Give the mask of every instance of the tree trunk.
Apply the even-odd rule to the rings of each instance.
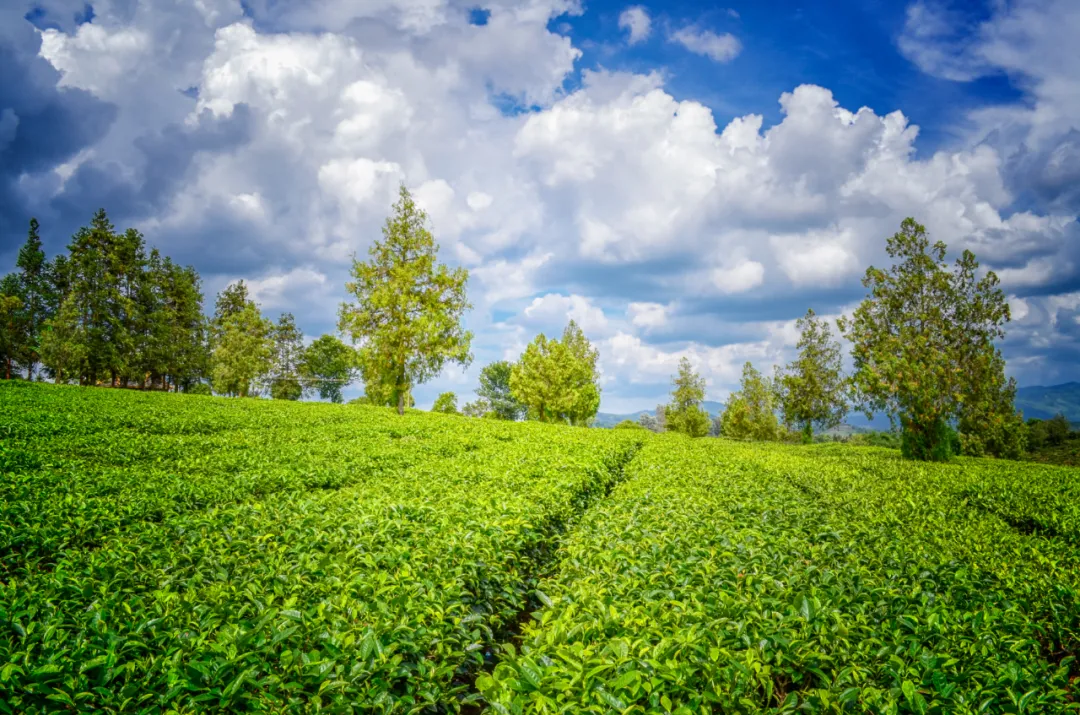
[[[5,379],[10,380],[11,378],[11,364],[12,362],[10,357],[6,359],[5,368]]]
[[[399,415],[404,415],[404,408],[405,394],[403,390],[399,388],[398,392],[397,407],[397,411]]]

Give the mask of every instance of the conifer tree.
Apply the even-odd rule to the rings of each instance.
[[[42,328],[50,316],[51,289],[47,262],[39,232],[40,227],[36,218],[31,218],[27,240],[18,253],[16,264],[20,272],[19,276],[23,306],[23,332],[18,352],[18,361],[27,370],[27,379],[32,381],[34,371],[40,361],[40,343]]]
[[[273,356],[273,344],[271,336],[273,325],[262,317],[256,304],[247,297],[246,286],[242,282],[229,286],[219,295],[215,312],[211,378],[214,391],[231,396],[247,397],[257,393],[259,380],[270,370]]]
[[[413,387],[437,375],[448,361],[467,366],[471,360],[470,347],[472,336],[461,324],[464,313],[469,307],[465,293],[468,274],[464,268],[450,269],[437,262],[438,247],[427,225],[427,214],[417,206],[403,184],[392,213],[383,227],[383,239],[370,246],[368,262],[353,260],[351,281],[345,285],[356,301],[341,305],[338,328],[363,347],[361,354],[365,383],[376,391],[380,400],[390,397],[401,415],[410,402]]]
[[[796,323],[800,336],[797,346],[798,354],[797,359],[783,369],[779,369],[774,383],[778,393],[779,404],[785,425],[789,427],[797,427],[802,431],[804,443],[812,441],[814,426],[825,429],[839,425],[848,411],[847,382],[842,371],[842,354],[839,342],[833,339],[828,323],[818,317],[810,308]]]
[[[705,379],[696,373],[688,358],[682,357],[679,363],[678,373],[673,379],[672,401],[664,409],[667,430],[682,433],[692,437],[702,437],[708,433],[710,424],[709,415],[700,405],[705,396]]]
[[[273,343],[273,363],[271,368],[270,391],[272,399],[299,400],[302,395],[303,387],[300,380],[299,369],[304,349],[302,331],[297,327],[293,313],[282,313],[277,323],[272,329],[271,336]]]
[[[764,376],[749,362],[745,362],[743,369],[740,390],[731,394],[720,417],[720,434],[727,438],[765,441],[781,439],[782,431],[776,413],[777,406],[775,392],[771,380]]]

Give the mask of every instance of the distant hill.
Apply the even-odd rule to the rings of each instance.
[[[655,415],[655,409],[651,410],[640,410],[636,412],[626,414],[604,413],[602,412],[598,413],[593,424],[594,427],[610,428],[622,421],[627,420],[637,422],[642,414]],[[710,417],[714,417],[722,412],[724,408],[724,403],[712,401],[703,401],[702,406],[710,415]]]
[[[1016,408],[1022,410],[1025,418],[1049,419],[1060,411],[1074,424],[1080,423],[1080,382],[1071,382],[1059,385],[1022,387],[1017,390]],[[888,430],[890,426],[886,416],[878,414],[870,421],[862,414],[853,412],[848,415],[843,426],[827,432],[845,434],[851,432],[862,432],[874,430]],[[624,420],[638,421],[642,414],[654,415],[656,410],[640,410],[629,414],[597,413],[594,427],[610,428]],[[704,401],[703,406],[713,418],[724,410],[724,403],[712,401]]]
[[[834,430],[827,430],[826,434],[846,434],[889,429],[888,419],[882,415],[876,415],[873,420],[867,420],[865,416],[858,413],[850,413],[844,424]],[[610,428],[622,421],[627,420],[637,422],[642,414],[655,415],[655,409],[624,414],[606,413],[598,413],[593,424],[593,427]],[[706,401],[701,404],[713,418],[720,414],[724,408],[724,403],[713,401]]]
[[[1049,419],[1061,411],[1072,423],[1080,422],[1080,382],[1070,382],[1064,384],[1049,386],[1035,386],[1018,388],[1015,402],[1017,409],[1022,410],[1025,418]]]

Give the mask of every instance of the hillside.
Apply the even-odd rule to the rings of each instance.
[[[1016,407],[1024,412],[1024,418],[1050,419],[1058,413],[1062,413],[1073,423],[1080,423],[1080,382],[1070,382],[1058,385],[1021,387],[1017,390],[1016,401]]]
[[[913,465],[889,450],[838,445],[792,446],[491,420],[366,406],[207,397],[0,381],[0,651],[0,712],[202,712],[567,713],[850,712],[961,713],[1066,712],[1074,703],[1070,653],[1079,649],[1075,595],[1080,588],[1080,471],[990,459]]]

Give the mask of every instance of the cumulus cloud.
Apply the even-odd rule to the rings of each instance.
[[[558,331],[572,316],[601,348],[608,402],[661,396],[683,354],[700,366],[717,398],[734,385],[746,358],[766,366],[789,355],[793,321],[811,304],[821,313],[839,310],[861,295],[857,277],[868,264],[884,262],[884,240],[911,214],[954,249],[972,248],[1027,310],[1007,345],[1033,372],[1039,362],[1026,344],[1052,345],[1047,372],[1071,342],[1072,306],[1052,303],[1056,295],[1071,295],[1080,274],[1073,163],[1080,134],[1060,134],[1080,112],[1072,104],[1068,52],[1030,63],[1036,109],[1008,107],[978,117],[986,125],[1024,127],[1012,148],[982,140],[917,154],[918,130],[903,113],[842,106],[824,86],[800,85],[779,96],[781,120],[769,126],[759,113],[736,117],[720,127],[707,105],[669,89],[663,73],[598,72],[578,67],[582,53],[551,22],[583,8],[570,0],[492,0],[487,24],[472,25],[465,5],[451,0],[276,3],[202,0],[193,4],[100,3],[94,22],[35,31],[18,10],[0,9],[0,61],[15,70],[0,91],[0,223],[5,245],[16,245],[31,211],[40,216],[53,251],[101,204],[120,226],[136,225],[169,255],[198,267],[211,294],[239,276],[248,279],[267,310],[293,310],[309,334],[332,330],[352,254],[365,255],[403,181],[428,214],[444,260],[469,268],[476,362],[456,380],[471,380],[486,360],[517,355],[538,329]],[[969,75],[1027,63],[1058,30],[1036,26],[1034,0],[1025,0],[1003,14],[994,31],[944,37],[927,16],[909,18],[908,53],[932,45],[946,54],[916,60],[930,71]],[[741,46],[736,38],[690,26],[672,31],[671,40],[718,61],[731,61]],[[651,25],[628,9],[619,20],[631,43],[644,40]],[[1017,211],[1019,175],[1038,201]]]
[[[707,57],[718,63],[725,63],[731,61],[741,52],[742,46],[740,41],[733,35],[729,33],[718,34],[710,30],[689,26],[674,30],[669,36],[669,41],[679,44],[690,52]]]
[[[628,43],[632,45],[642,42],[650,36],[651,30],[651,19],[646,9],[641,6],[630,6],[619,15],[618,25],[620,29],[625,30],[629,33]]]

